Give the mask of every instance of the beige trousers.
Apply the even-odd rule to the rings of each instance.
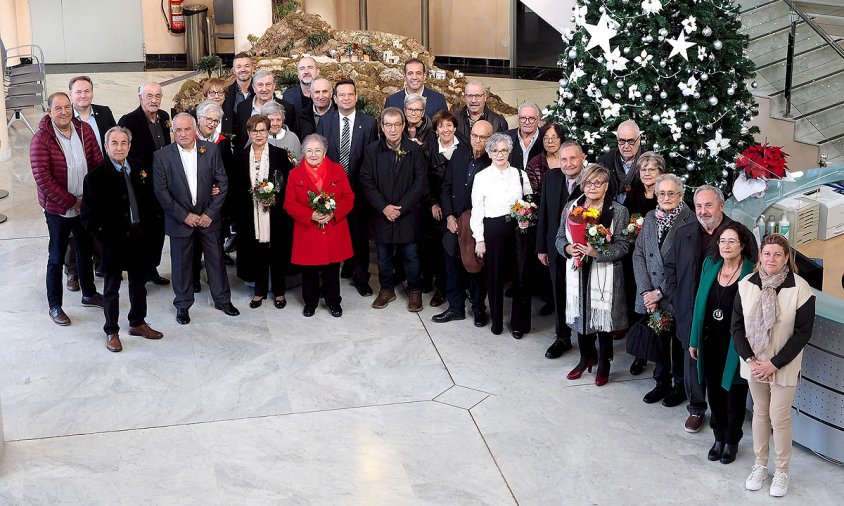
[[[790,459],[792,454],[792,435],[791,408],[796,390],[796,386],[783,386],[750,380],[749,385],[750,392],[754,403],[752,423],[753,444],[757,465],[768,466],[770,436],[772,429],[775,449],[775,462],[777,471],[788,473]]]

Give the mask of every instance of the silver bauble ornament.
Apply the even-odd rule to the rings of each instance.
[[[584,119],[589,119],[591,115],[588,111],[584,112],[583,111],[582,115]]]
[[[625,47],[623,50],[624,55],[625,54],[629,54],[630,50],[630,48],[629,47]]]
[[[602,133],[606,133],[608,131],[607,127],[603,126],[601,126],[599,130]]]
[[[654,92],[655,91],[659,91],[660,89],[659,85],[657,84],[656,83],[653,87]]]
[[[754,89],[758,87],[758,83],[756,81],[752,81],[750,85],[752,89],[753,87]]]
[[[666,37],[668,34],[668,30],[664,28],[663,28],[659,30],[659,35],[663,37]]]
[[[651,118],[654,123],[658,123],[660,120],[660,116],[655,114]]]
[[[587,153],[590,155],[594,155],[594,149],[590,148],[591,149],[588,149]]]
[[[713,42],[713,48],[716,50],[720,50],[723,48],[723,44],[722,41],[718,40],[717,40]]]
[[[704,158],[706,155],[706,150],[702,148],[696,151],[696,154],[698,158]]]
[[[696,131],[699,134],[703,134],[704,132],[704,131],[703,127],[698,127]]]
[[[654,143],[653,146],[653,151],[659,151],[661,147],[659,143]]]
[[[727,91],[728,96],[733,96],[735,93],[735,89],[733,88],[728,88]]]
[[[682,112],[687,112],[689,108],[688,104],[684,104],[686,103],[682,104],[681,103],[680,110]]]
[[[571,23],[575,23],[576,21],[576,20],[575,16],[572,16],[569,18]]]
[[[712,33],[712,29],[709,27],[707,26],[702,29],[702,33],[705,37],[709,37]]]
[[[659,65],[661,68],[665,68],[667,65],[665,61],[661,61],[660,60]]]
[[[602,149],[603,152],[606,153],[610,152],[610,147],[608,146],[604,146]]]
[[[699,92],[695,92],[693,95],[693,96],[695,99],[699,99],[701,95],[700,94]]]
[[[647,35],[644,39],[645,44],[646,43],[650,43],[653,42],[654,39],[653,38],[651,35]]]
[[[711,96],[710,98],[709,96],[708,102],[711,106],[715,106],[718,104],[718,100],[717,97],[713,96]]]
[[[602,78],[600,82],[601,82],[601,85],[606,86],[608,84],[608,80],[606,78]]]
[[[662,99],[666,99],[668,96],[667,92],[663,91],[660,94],[660,98]]]
[[[621,94],[617,92],[617,93],[614,94],[614,98],[619,99],[621,98]]]
[[[711,130],[713,129],[713,125],[711,124],[707,124],[706,127],[707,130]]]
[[[616,83],[617,87],[619,88],[623,88],[624,86],[624,82],[622,80],[618,80]]]
[[[561,87],[567,87],[568,83],[568,80],[564,78],[559,80],[559,83]]]
[[[648,94],[644,97],[646,102],[651,102],[653,100],[653,96],[650,94]]]
[[[669,153],[669,157],[672,158],[676,158],[678,155],[678,153],[674,151],[670,152]]]
[[[692,162],[690,162],[686,164],[686,169],[690,171],[695,169],[695,164]]]
[[[568,58],[573,60],[577,58],[577,53],[576,49],[570,49],[568,53]]]
[[[687,150],[687,146],[684,144],[680,144],[679,147],[680,151],[685,151]]]
[[[723,129],[719,128],[715,131],[720,135],[721,134],[723,134]]]
[[[691,130],[693,126],[691,122],[687,122],[684,124],[684,128],[687,130]]]
[[[741,127],[740,131],[741,135],[745,135],[749,133],[749,129],[746,127]]]
[[[703,81],[707,81],[709,79],[709,75],[707,73],[703,73],[700,75],[700,79]]]

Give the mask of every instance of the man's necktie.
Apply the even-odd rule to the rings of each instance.
[[[137,201],[129,173],[125,167],[121,167],[121,171],[123,174],[127,190],[130,209],[130,218],[131,224],[135,225],[139,222]]]
[[[343,127],[341,137],[339,161],[345,172],[348,174],[349,170],[350,144],[350,123],[348,117],[343,117]]]

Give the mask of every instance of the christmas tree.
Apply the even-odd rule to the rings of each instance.
[[[733,179],[736,155],[754,142],[752,134],[759,130],[745,126],[756,113],[757,105],[744,83],[755,75],[755,65],[746,57],[748,37],[739,33],[740,25],[739,8],[729,0],[579,0],[572,13],[576,29],[566,29],[562,36],[566,46],[558,64],[563,70],[557,102],[548,106],[544,112],[547,120],[562,124],[570,137],[583,145],[590,162],[616,146],[615,131],[618,124],[627,119],[635,120],[642,132],[642,149],[655,151],[665,156],[670,171],[682,177],[691,188],[707,182],[727,191]]]

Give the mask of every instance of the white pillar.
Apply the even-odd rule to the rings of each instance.
[[[32,34],[31,21],[30,0],[15,0],[17,16],[18,45],[27,45],[32,44]]]
[[[247,39],[250,34],[260,38],[272,24],[272,4],[271,0],[233,0],[233,6],[234,28],[234,47],[235,53],[251,49],[252,45]]]
[[[0,462],[2,462],[3,453],[4,447],[4,433],[3,429],[2,410],[2,406],[0,403]]]
[[[18,37],[16,0],[0,0],[0,10],[3,14],[0,17],[0,32],[5,48],[19,46]],[[9,66],[20,64],[19,58],[9,58],[8,63]]]
[[[1,162],[11,159],[11,147],[8,133],[7,120],[5,105],[5,87],[0,82],[0,162]],[[5,22],[0,20],[0,37],[3,37],[5,33]],[[0,453],[2,453],[2,423],[0,423]],[[6,0],[0,0],[1,3]],[[0,418],[0,422],[2,422],[1,417]],[[5,38],[3,38],[5,44]]]

